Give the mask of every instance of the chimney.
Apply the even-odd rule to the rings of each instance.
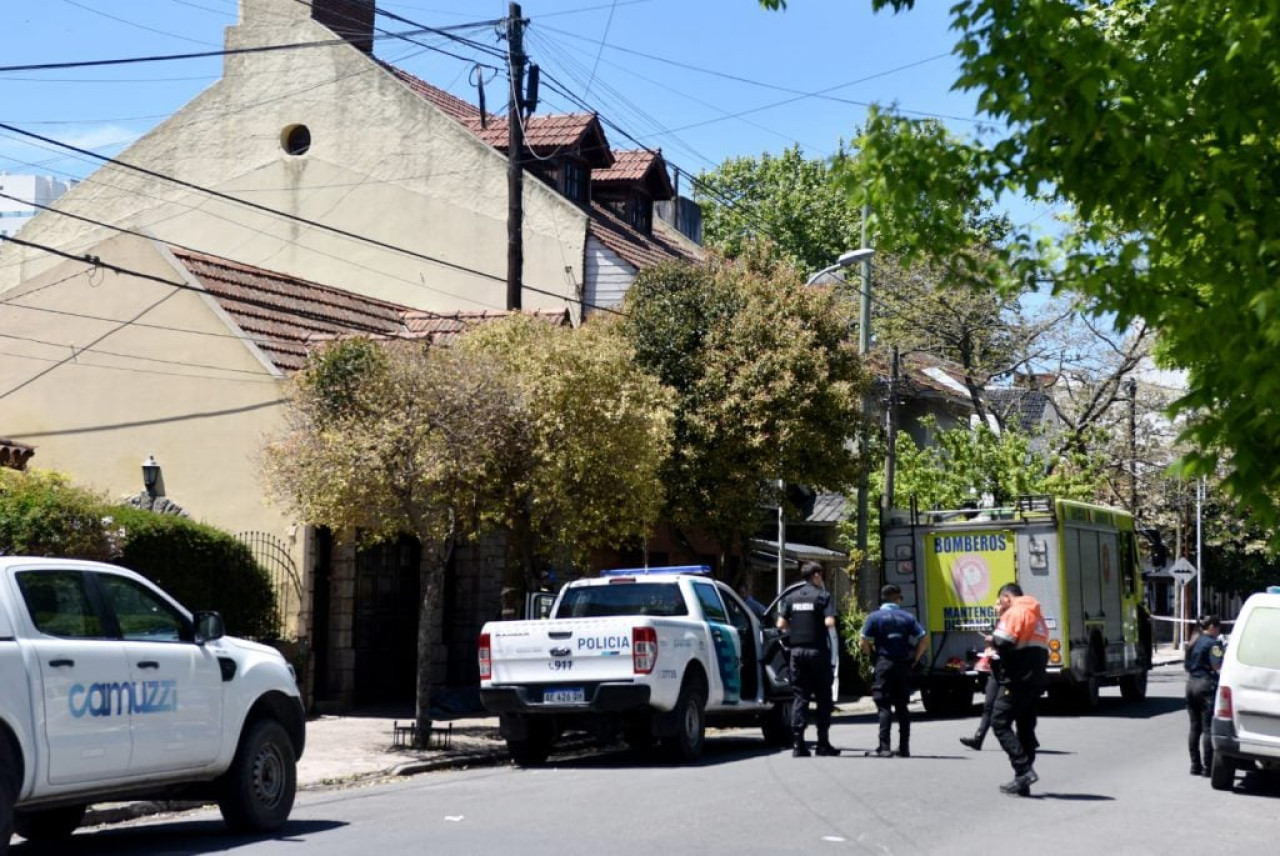
[[[376,0],[312,0],[312,18],[317,22],[327,27],[339,36],[347,40],[355,47],[368,54],[373,55],[373,35]]]

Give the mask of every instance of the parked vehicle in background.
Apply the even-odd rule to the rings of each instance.
[[[945,510],[894,510],[886,515],[883,531],[884,580],[902,588],[904,607],[913,610],[929,634],[931,646],[919,681],[926,710],[934,714],[968,713],[982,678],[974,667],[996,617],[996,598],[1002,585],[1013,581],[1039,601],[1050,633],[1049,694],[1091,708],[1097,705],[1100,686],[1118,684],[1126,701],[1145,699],[1151,659],[1150,634],[1141,632],[1142,577],[1133,517],[1123,510],[1042,496],[1025,496],[1011,507]]]
[[[1280,586],[1270,586],[1266,592],[1253,594],[1246,601],[1237,618],[1223,658],[1212,725],[1213,761],[1210,773],[1212,788],[1228,791],[1233,787],[1236,773],[1259,769],[1272,772],[1280,771]]]
[[[547,619],[491,622],[482,627],[478,650],[483,706],[500,715],[501,731],[517,764],[544,762],[561,732],[584,729],[604,739],[620,734],[630,745],[643,748],[658,740],[671,757],[690,762],[701,755],[706,726],[759,725],[770,744],[783,745],[791,738],[786,708],[791,694],[778,630],[762,621],[727,584],[712,579],[704,566],[607,570],[600,577],[571,581],[560,591]]]
[[[220,615],[210,612],[192,614],[143,577],[129,570],[102,563],[50,558],[0,557],[0,744],[0,856],[7,852],[12,831],[32,841],[52,841],[72,835],[90,803],[128,799],[215,800],[232,830],[258,832],[275,830],[286,822],[294,801],[297,762],[306,744],[303,707],[292,669],[274,648],[224,635]]]

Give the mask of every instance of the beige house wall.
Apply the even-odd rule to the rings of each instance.
[[[105,262],[189,286],[188,290],[67,260],[6,294],[0,310],[0,419],[7,435],[37,448],[31,466],[68,473],[74,482],[116,499],[142,491],[141,462],[150,454],[161,464],[164,493],[197,520],[233,532],[258,529],[290,542],[297,568],[305,568],[301,532],[285,512],[264,501],[256,458],[264,438],[282,429],[282,378],[226,320],[218,307],[161,245],[139,238],[119,235],[93,250]]]
[[[345,44],[227,56],[222,79],[118,156],[121,161],[379,242],[372,244],[114,166],[104,166],[60,199],[59,208],[91,220],[143,231],[171,243],[386,300],[429,310],[505,309],[507,238],[507,160],[355,48]],[[585,260],[586,214],[531,175],[524,183],[524,307],[571,307],[576,317]],[[309,19],[309,5],[277,0],[241,0],[241,25],[227,29],[228,49],[332,40],[334,33]],[[80,254],[116,232],[110,229],[46,212],[30,222],[22,238]],[[60,263],[54,256],[9,244],[0,248],[0,293]],[[307,125],[312,148],[300,157],[283,149],[283,135],[296,124]]]

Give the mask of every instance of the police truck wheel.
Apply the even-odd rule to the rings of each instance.
[[[1121,676],[1120,681],[1120,688],[1122,699],[1127,702],[1139,702],[1144,700],[1147,694],[1148,674],[1145,670],[1137,674]]]
[[[16,754],[7,736],[0,731],[0,856],[8,853],[9,841],[13,831],[14,819],[14,808],[19,787],[18,776],[18,766]]]
[[[15,816],[13,826],[18,835],[32,842],[54,842],[68,839],[79,826],[86,810],[86,805],[73,805],[34,811],[18,811]]]
[[[705,715],[704,711],[707,695],[707,691],[700,676],[686,677],[673,712],[676,718],[676,732],[672,737],[664,738],[663,746],[668,756],[677,761],[692,762],[701,755],[705,739]]]
[[[296,794],[296,761],[292,744],[283,726],[273,719],[262,719],[252,724],[242,737],[232,764],[220,783],[219,808],[228,827],[237,832],[270,832],[279,829],[288,819]]]
[[[1225,791],[1233,790],[1235,771],[1234,762],[1219,753],[1215,753],[1211,767],[1210,774],[1211,785],[1214,790]]]

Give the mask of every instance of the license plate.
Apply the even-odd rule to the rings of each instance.
[[[585,703],[585,692],[583,688],[563,688],[561,689],[549,689],[544,691],[543,698],[544,703]]]

